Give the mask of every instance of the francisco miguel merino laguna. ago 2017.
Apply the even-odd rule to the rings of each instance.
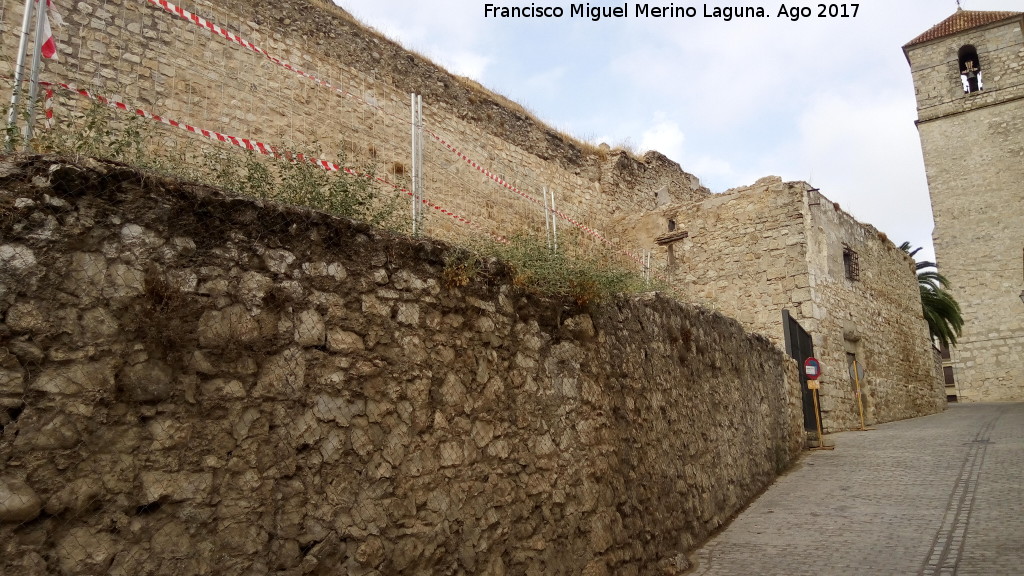
[[[484,5],[484,16],[500,18],[562,18],[566,16],[573,18],[585,18],[595,21],[605,19],[630,17],[629,2],[616,6],[593,6],[588,3],[569,4],[568,11],[562,6],[548,6],[534,4],[519,6],[505,6],[488,3]],[[634,3],[633,8],[633,16],[637,18],[695,18],[699,16],[729,21],[735,18],[764,18],[773,16],[762,6],[718,6],[703,4],[700,12],[695,6],[657,5]],[[812,16],[816,12],[818,17],[829,18],[841,17],[845,18],[856,17],[860,4],[818,4],[815,10],[808,6],[793,6],[779,5],[777,17],[783,17],[794,21]]]

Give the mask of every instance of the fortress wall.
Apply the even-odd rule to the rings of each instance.
[[[308,154],[321,150],[327,159],[335,160],[344,148],[346,165],[369,168],[398,185],[408,185],[410,170],[410,91],[423,94],[427,129],[511,185],[539,200],[545,185],[557,196],[559,208],[577,221],[617,240],[613,223],[624,215],[654,208],[658,201],[686,200],[707,194],[696,178],[656,152],[639,159],[583,145],[537,121],[524,109],[464,78],[457,77],[362,26],[341,9],[324,2],[291,1],[267,3],[240,1],[182,3],[182,7],[241,35],[277,57],[336,86],[341,92],[325,89],[255,53],[147,3],[123,0],[55,1],[68,25],[57,32],[61,60],[47,63],[43,79],[70,83],[164,116],[210,130],[253,139]],[[425,174],[428,199],[503,236],[522,230],[543,233],[543,208],[503,188],[428,135],[425,144]],[[199,152],[184,150],[184,141],[197,142],[195,136],[159,127],[160,150],[196,161]],[[432,211],[427,230],[442,237],[463,237],[480,233]],[[57,123],[66,123],[85,106],[80,98],[60,96],[56,105]],[[11,75],[18,34],[4,34],[0,75]],[[20,28],[21,7],[4,5],[3,30],[14,31]]]

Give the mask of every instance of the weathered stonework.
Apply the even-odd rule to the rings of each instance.
[[[782,310],[786,310],[814,337],[815,355],[822,363],[821,410],[825,432],[860,427],[860,408],[847,366],[849,352],[867,371],[862,387],[866,423],[889,421],[932,413],[944,409],[945,397],[935,371],[933,354],[922,312],[913,261],[873,227],[860,223],[804,182],[783,183],[778,177],[766,177],[751,186],[729,191],[700,202],[666,206],[628,224],[639,242],[646,241],[655,252],[655,263],[666,270],[670,282],[689,300],[709,306],[739,320],[747,329],[763,335],[785,350]],[[663,247],[653,246],[652,239],[664,233],[670,220],[687,237]],[[844,248],[855,253],[859,263],[859,279],[847,279],[844,263]]]
[[[57,574],[675,574],[686,565],[680,554],[720,526],[793,461],[804,442],[795,364],[765,338],[747,334],[735,320],[655,295],[613,302],[588,310],[519,294],[502,265],[487,265],[462,288],[445,283],[442,243],[391,236],[357,223],[139,175],[121,166],[91,162],[83,167],[44,157],[2,157],[0,169],[0,335],[4,378],[0,394],[0,573],[30,576]]]
[[[1024,401],[1024,308],[1019,295],[1024,293],[1024,242],[1019,231],[1024,227],[1024,203],[1021,199],[1021,184],[1024,178],[1024,17],[1020,14],[904,47],[917,93],[920,133],[935,224],[933,233],[938,269],[951,281],[950,290],[961,306],[964,322],[963,333],[951,355],[957,396],[964,401]],[[959,73],[958,51],[966,45],[975,46],[982,70],[983,90],[965,95]]]
[[[335,160],[343,148],[347,165],[370,167],[397,184],[407,184],[410,170],[410,92],[423,94],[426,130],[424,157],[425,188],[428,199],[501,235],[526,230],[544,234],[544,214],[541,204],[530,202],[489,179],[443,145],[442,139],[507,183],[540,200],[545,186],[556,196],[559,209],[582,224],[612,235],[609,224],[615,219],[671,201],[708,195],[699,180],[662,155],[652,151],[642,158],[582,144],[536,120],[529,112],[467,79],[458,77],[354,21],[345,11],[328,2],[295,0],[267,3],[248,0],[201,1],[181,6],[240,34],[277,57],[332,84],[338,91],[321,87],[232,42],[144,2],[112,0],[101,2],[56,0],[68,26],[58,30],[59,62],[47,61],[44,80],[71,83],[181,122],[309,154],[321,147],[325,156]],[[206,142],[199,137],[168,128],[155,128],[162,151],[191,156],[189,162],[203,161],[198,152],[186,149],[183,142]],[[439,215],[428,214],[427,230],[435,237],[466,237],[480,232]],[[87,106],[81,99],[57,93],[56,123],[66,123]],[[19,30],[22,8],[4,5],[2,29]],[[16,53],[17,33],[0,37],[5,55]],[[0,58],[0,76],[12,74],[13,61]]]

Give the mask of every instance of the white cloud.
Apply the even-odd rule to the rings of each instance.
[[[822,94],[815,97],[814,104],[803,113],[799,121],[799,139],[794,152],[797,159],[786,168],[799,174],[813,173],[813,184],[821,189],[824,194],[862,221],[872,224],[898,244],[904,240],[926,248],[922,254],[930,252],[932,220],[918,136],[912,123],[906,121],[907,111],[901,99],[880,93],[872,96],[863,95],[848,97],[835,94]],[[789,175],[790,179],[801,179],[805,177]]]
[[[662,121],[645,131],[640,140],[640,149],[644,151],[655,150],[678,162],[684,155],[684,149],[685,135],[677,124],[672,121]]]

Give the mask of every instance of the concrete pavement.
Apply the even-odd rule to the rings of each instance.
[[[711,541],[691,555],[693,576],[803,575],[812,576],[836,575],[1003,576],[1024,575],[1024,403],[952,405],[942,414],[876,426],[874,431],[831,434],[837,449],[806,453],[794,469],[781,478]]]

